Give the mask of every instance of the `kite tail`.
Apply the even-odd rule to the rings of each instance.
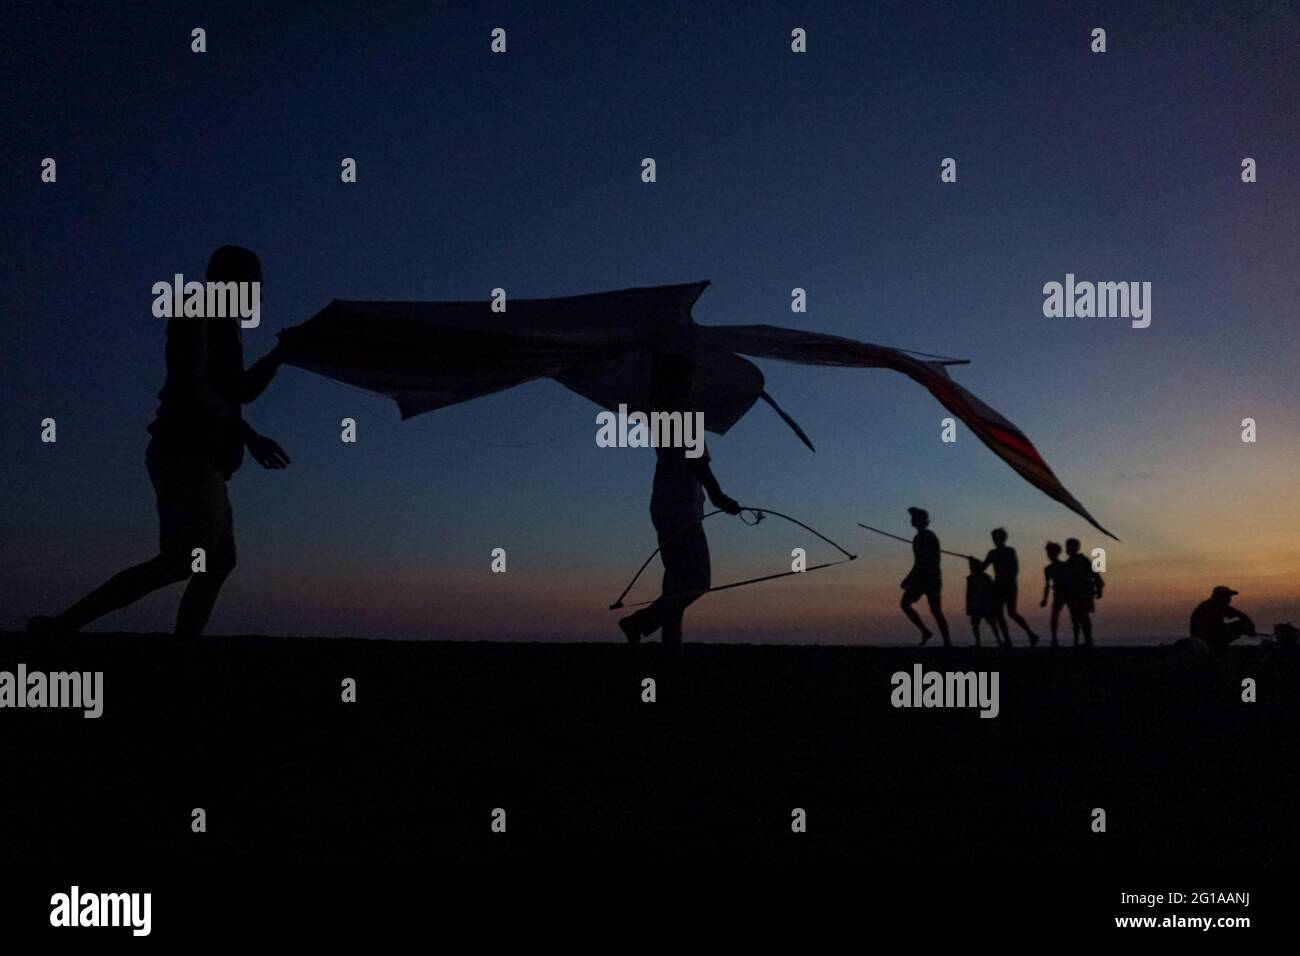
[[[847,367],[883,367],[902,372],[926,388],[942,405],[960,419],[990,449],[1028,482],[1079,515],[1102,533],[1116,540],[1062,484],[1028,438],[1012,423],[950,377],[942,361],[926,361],[896,350],[841,337],[764,325],[739,326],[695,326],[691,333],[709,345],[748,355],[805,364]]]
[[[907,370],[908,375],[927,388],[943,406],[962,420],[979,439],[1024,479],[1083,518],[1099,531],[1114,540],[1121,540],[1100,524],[1088,511],[1063,485],[1027,437],[1013,424],[965,388],[953,381],[938,363],[924,362],[919,364],[927,367],[927,373],[917,374]]]

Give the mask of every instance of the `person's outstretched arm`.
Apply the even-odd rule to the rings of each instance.
[[[264,356],[243,372],[239,386],[239,399],[242,404],[247,404],[255,400],[267,388],[283,360],[282,347],[278,344]]]
[[[736,501],[723,493],[717,480],[712,471],[707,457],[701,457],[696,459],[688,459],[692,472],[705,491],[713,505],[729,514],[738,514],[741,509]]]

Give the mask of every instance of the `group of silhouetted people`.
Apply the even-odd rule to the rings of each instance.
[[[1019,562],[1015,550],[1007,544],[1007,532],[999,527],[991,532],[993,547],[983,559],[967,555],[969,573],[967,577],[966,612],[970,618],[975,646],[981,646],[981,624],[989,624],[998,646],[1011,647],[1008,617],[1024,630],[1032,648],[1040,639],[1017,610]],[[1092,615],[1104,589],[1104,580],[1083,553],[1079,539],[1070,538],[1065,541],[1063,560],[1061,545],[1051,541],[1044,546],[1048,561],[1044,569],[1044,587],[1039,607],[1046,607],[1051,599],[1050,625],[1051,645],[1057,647],[1060,614],[1063,608],[1069,612],[1074,646],[1093,646]],[[929,527],[929,515],[923,508],[908,508],[916,534],[913,540],[914,565],[901,584],[904,592],[899,606],[921,633],[922,646],[933,636],[912,605],[925,596],[946,648],[952,645],[941,601],[940,541]],[[1220,653],[1241,636],[1259,636],[1250,617],[1231,605],[1231,600],[1238,592],[1220,584],[1195,609],[1190,620],[1190,637],[1213,653]],[[1277,625],[1275,639],[1284,649],[1295,650],[1300,631],[1290,624]],[[986,572],[991,566],[993,578]]]
[[[284,468],[290,460],[278,444],[254,431],[242,417],[241,407],[259,397],[284,359],[280,346],[245,369],[238,318],[174,318],[167,321],[166,377],[144,460],[155,492],[160,527],[158,555],[121,572],[58,615],[32,617],[28,630],[39,633],[72,632],[169,584],[188,581],[175,622],[177,635],[196,637],[204,630],[221,587],[237,560],[227,485],[247,452],[265,468]],[[739,514],[741,507],[721,490],[706,453],[691,459],[681,447],[657,447],[650,511],[664,570],[662,595],[648,606],[619,620],[620,629],[633,646],[658,630],[671,657],[680,655],[684,609],[711,588],[710,554],[702,525],[705,494],[724,513]],[[1024,631],[1031,647],[1040,641],[1017,608],[1019,561],[1004,528],[992,530],[993,547],[983,559],[968,555],[966,607],[977,647],[981,642],[980,624],[988,623],[998,646],[1011,647],[1008,618]],[[1073,537],[1064,546],[1048,541],[1041,608],[1051,599],[1050,628],[1052,646],[1057,646],[1060,611],[1068,610],[1075,645],[1093,646],[1091,615],[1105,585]],[[946,647],[952,643],[941,600],[940,543],[923,508],[910,507],[914,564],[902,583],[901,610],[920,631],[922,646],[934,636],[913,606],[924,597]],[[1242,635],[1255,634],[1253,621],[1230,606],[1234,590],[1221,586],[1191,615],[1192,636],[1218,651]],[[687,356],[654,353],[649,384],[649,404],[668,411],[686,411],[694,388],[695,366]],[[223,246],[213,253],[206,268],[208,282],[261,282],[263,270],[256,254],[239,246]],[[1285,631],[1294,645],[1296,629]]]
[[[1065,560],[1060,560],[1061,546],[1055,542],[1048,542],[1045,546],[1048,562],[1044,569],[1044,589],[1040,607],[1046,607],[1050,595],[1052,601],[1050,620],[1051,641],[1053,646],[1057,646],[1060,611],[1063,607],[1069,612],[1074,645],[1078,646],[1082,635],[1084,646],[1093,646],[1091,614],[1095,611],[1095,601],[1101,598],[1104,590],[1104,579],[1093,567],[1092,562],[1080,552],[1081,545],[1078,539],[1070,538],[1065,541]]]
[[[999,527],[991,532],[993,547],[983,559],[967,555],[969,573],[967,577],[966,614],[970,618],[975,645],[981,646],[981,624],[989,624],[997,646],[1012,646],[1008,617],[1026,633],[1030,647],[1038,645],[1039,638],[1018,610],[1019,561],[1015,549],[1007,545],[1007,532]],[[1091,616],[1105,584],[1081,549],[1079,540],[1071,538],[1065,543],[1066,559],[1061,561],[1061,545],[1049,541],[1046,547],[1049,562],[1044,571],[1044,592],[1040,607],[1046,607],[1049,595],[1053,598],[1050,620],[1052,646],[1058,646],[1058,630],[1061,608],[1069,610],[1075,645],[1093,645]],[[942,610],[940,557],[942,552],[938,538],[929,527],[929,515],[923,508],[908,508],[916,534],[913,540],[914,565],[900,585],[904,591],[899,607],[920,632],[923,646],[934,636],[912,606],[924,596],[946,647],[951,646],[949,629]],[[993,578],[986,572],[992,567]]]

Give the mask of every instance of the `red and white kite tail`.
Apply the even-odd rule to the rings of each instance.
[[[913,367],[900,369],[928,389],[942,405],[962,420],[980,440],[1022,477],[1043,492],[1082,517],[1098,530],[1114,540],[1121,540],[1101,525],[1063,485],[1029,439],[1019,428],[968,390],[951,379],[943,364],[909,359],[908,364]]]

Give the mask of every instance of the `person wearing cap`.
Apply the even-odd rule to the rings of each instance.
[[[1240,592],[1221,585],[1213,588],[1211,596],[1196,607],[1191,616],[1190,623],[1190,637],[1203,641],[1213,651],[1221,651],[1238,638],[1255,633],[1255,626],[1248,616],[1231,606],[1231,599]]]
[[[28,621],[29,632],[52,634],[72,632],[167,585],[188,581],[176,618],[177,636],[200,637],[223,583],[235,566],[236,554],[227,483],[240,466],[246,449],[265,469],[285,468],[290,460],[278,444],[254,431],[242,417],[241,406],[255,400],[271,381],[281,362],[279,346],[245,370],[238,317],[170,317],[166,331],[166,376],[144,461],[155,491],[160,528],[158,555],[118,574],[56,617],[38,616]],[[207,268],[207,282],[231,283],[262,282],[261,263],[253,251],[237,246],[222,246],[211,255]],[[200,566],[196,549],[204,551]]]
[[[925,625],[913,606],[921,597],[925,597],[937,624],[945,647],[951,647],[949,631],[941,606],[940,541],[929,528],[929,516],[925,510],[917,507],[909,507],[911,525],[918,530],[913,540],[914,565],[900,585],[904,591],[899,605],[908,618],[921,632],[921,645],[925,644],[934,635]]]

